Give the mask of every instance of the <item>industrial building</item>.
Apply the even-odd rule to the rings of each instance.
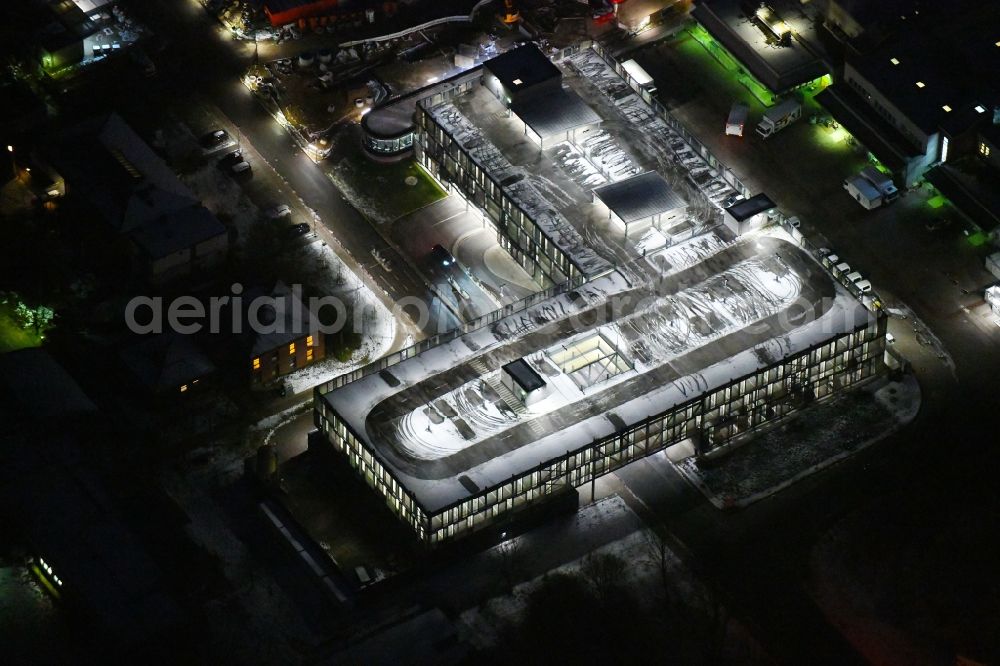
[[[781,16],[765,3],[754,4],[755,10],[746,10],[751,4],[736,0],[699,0],[690,14],[734,58],[745,67],[754,78],[777,97],[824,76],[828,72],[821,60],[795,38],[796,31],[811,29],[809,25],[795,16]]]
[[[719,165],[703,148],[693,150],[671,118],[656,115],[643,97],[641,84],[620,78],[620,66],[595,51],[580,52],[561,68],[547,62],[534,74],[523,63],[541,62],[522,47],[501,66],[491,63],[425,90],[416,103],[414,143],[417,163],[495,226],[499,243],[546,289],[532,299],[466,326],[432,345],[422,344],[316,388],[314,417],[322,435],[423,542],[433,545],[511,520],[519,511],[575,493],[575,489],[634,460],[665,449],[709,458],[757,429],[774,424],[818,400],[876,377],[884,366],[885,318],[872,312],[780,227],[761,229],[775,205],[763,194],[724,214],[722,204],[734,190],[709,164]],[[513,107],[536,100],[536,85],[548,99],[572,93],[602,120],[584,133],[541,145],[530,137]],[[652,156],[629,149],[654,131],[665,151]],[[669,182],[655,167],[670,154],[687,175]],[[707,221],[693,216],[691,198],[714,209]],[[740,221],[737,230],[718,224],[726,214]],[[596,84],[587,90],[578,83],[584,76]],[[629,108],[629,121],[610,114]],[[623,81],[635,94],[621,94]]]
[[[816,98],[833,113],[834,117],[894,173],[901,184],[912,187],[933,166],[977,151],[977,131],[993,122],[993,109],[1000,105],[1000,88],[995,79],[980,73],[1000,69],[1000,50],[996,26],[1000,18],[1000,7],[982,3],[970,8],[969,3],[961,2],[967,11],[941,6],[936,11],[946,13],[952,20],[946,24],[927,11],[901,22],[892,36],[881,41],[877,48],[847,55],[842,78]]]

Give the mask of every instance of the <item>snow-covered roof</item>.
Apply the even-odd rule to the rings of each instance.
[[[324,400],[431,514],[485,489],[696,398],[713,389],[869,323],[871,314],[781,229],[772,229],[727,246],[699,237],[664,250],[651,272],[665,276],[634,284],[615,272],[513,315],[323,395]],[[631,359],[632,368],[581,389],[551,362],[550,356],[598,330]],[[552,388],[550,395],[521,414],[505,410],[490,385],[503,365],[524,356],[530,358]],[[644,305],[617,313],[611,322],[598,317],[611,296]],[[810,316],[790,323],[785,313],[804,301],[811,304]]]

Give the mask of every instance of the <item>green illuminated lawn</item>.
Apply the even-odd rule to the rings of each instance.
[[[932,208],[936,209],[940,208],[947,202],[947,198],[942,195],[937,195],[928,199],[927,204]]]
[[[13,309],[10,303],[0,303],[0,353],[21,349],[41,346],[42,338],[29,331],[22,328],[18,325],[13,316]]]
[[[980,231],[971,234],[966,238],[970,244],[975,247],[979,247],[985,245],[989,239],[988,235]]]
[[[689,34],[720,64],[727,74],[744,87],[758,100],[768,107],[774,102],[774,97],[768,89],[747,72],[741,66],[724,47],[720,44],[706,31],[700,25],[696,24],[688,30]]]
[[[353,203],[381,223],[391,221],[444,198],[447,194],[410,158],[394,164],[375,163],[365,155],[359,141],[349,137],[335,149],[337,169],[334,180],[342,181]],[[407,185],[407,179],[412,177],[417,182],[413,185]]]

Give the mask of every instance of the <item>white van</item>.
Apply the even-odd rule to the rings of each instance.
[[[854,271],[846,275],[847,280],[852,283],[856,283],[862,280],[863,276],[858,271]]]
[[[858,282],[857,281],[856,286],[862,293],[866,293],[872,291],[872,284],[867,280],[862,280]]]
[[[842,262],[834,266],[834,271],[836,275],[841,276],[845,275],[851,272],[851,268],[847,262]]]

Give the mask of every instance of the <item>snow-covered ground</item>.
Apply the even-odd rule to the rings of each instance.
[[[663,582],[661,563],[667,572],[673,594],[685,605],[694,609],[706,609],[712,602],[711,593],[694,576],[675,553],[667,546],[661,551],[659,538],[649,530],[643,529],[596,549],[586,557],[574,560],[514,587],[510,594],[495,597],[460,614],[457,624],[459,633],[477,648],[487,649],[497,644],[504,628],[519,621],[527,606],[527,602],[532,593],[539,588],[545,577],[554,574],[580,575],[587,557],[613,555],[627,563],[620,584],[635,591],[640,602],[648,609],[662,602]],[[518,540],[527,537],[518,537],[491,549],[498,561],[505,557],[505,548],[517,558]],[[607,511],[629,511],[623,500],[616,495],[601,502]]]
[[[682,461],[677,467],[718,508],[745,506],[771,495],[879,441],[915,418],[920,405],[920,389],[914,377],[908,376],[902,381],[877,384],[853,393],[836,397],[795,416],[787,423],[748,442],[722,460],[703,467],[693,458]]]
[[[388,308],[375,295],[340,259],[327,244],[313,243],[298,249],[298,254],[302,262],[317,262],[326,268],[321,272],[322,280],[318,286],[325,296],[333,296],[341,300],[354,314],[353,320],[361,327],[362,344],[345,363],[331,357],[295,372],[285,378],[285,385],[293,394],[310,390],[315,386],[385,355],[391,347],[396,334],[396,322]]]

